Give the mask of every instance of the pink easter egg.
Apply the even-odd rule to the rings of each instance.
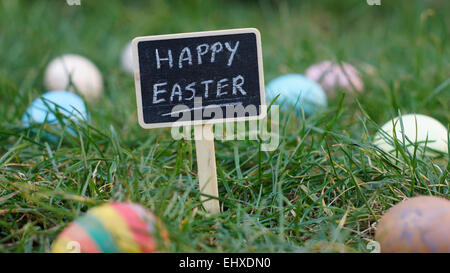
[[[309,78],[319,83],[328,95],[332,96],[336,95],[336,91],[341,90],[349,92],[357,91],[360,92],[364,89],[364,85],[357,69],[348,63],[342,62],[339,64],[329,61],[324,61],[319,63],[318,63],[311,66],[306,70],[305,75]]]

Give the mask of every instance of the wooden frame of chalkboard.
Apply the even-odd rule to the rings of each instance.
[[[138,121],[141,127],[148,129],[179,126],[209,124],[227,122],[255,120],[264,118],[266,114],[266,108],[261,41],[260,32],[254,28],[235,29],[139,37],[132,40],[132,48],[134,64],[134,73],[138,114]],[[203,88],[202,96],[207,105],[200,108],[203,110],[210,105],[224,109],[230,105],[256,106],[257,112],[253,114],[246,113],[240,117],[237,113],[234,117],[213,118],[207,119],[203,117],[186,121],[174,121],[172,118],[174,111],[168,109],[176,104],[165,102],[178,97],[178,104],[183,99],[181,90],[187,90],[194,83]],[[216,84],[216,98],[212,100],[214,88],[210,87],[210,97],[208,97],[208,83]],[[194,100],[186,101],[191,113],[196,109],[193,105]],[[229,91],[220,92],[222,87],[227,87]],[[218,98],[221,94],[225,94],[224,98]],[[196,95],[194,90],[191,99]],[[184,83],[179,85],[177,81]]]

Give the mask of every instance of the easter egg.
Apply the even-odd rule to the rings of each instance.
[[[101,73],[95,65],[89,60],[83,56],[72,54],[67,54],[52,60],[48,65],[45,71],[44,78],[44,84],[48,90],[66,90],[78,92],[84,96],[87,101],[93,101],[99,98],[103,92],[103,81]]]
[[[425,147],[425,141],[427,149],[424,154],[432,156],[436,154],[431,150],[435,150],[444,153],[448,153],[448,133],[446,127],[436,120],[428,116],[417,114],[409,114],[405,115],[401,115],[401,119],[403,124],[403,131],[402,126],[398,117],[388,122],[382,126],[379,132],[375,135],[374,144],[384,151],[386,152],[390,152],[394,151],[393,138],[394,134],[392,133],[395,131],[397,138],[400,143],[403,144],[403,134],[405,137],[405,144],[410,152],[414,153],[414,143],[418,143],[421,148]],[[385,135],[386,133],[389,137],[386,139]],[[394,129],[394,123],[395,125],[395,130]]]
[[[168,241],[168,233],[164,228],[162,222],[152,213],[142,206],[136,204],[123,202],[117,202],[115,203],[105,204],[91,209],[85,214],[70,224],[61,232],[53,243],[51,251],[56,253],[65,252],[98,253],[144,253],[155,252],[163,250]]]
[[[68,91],[49,91],[33,101],[23,116],[22,120],[27,126],[32,123],[44,123],[52,125],[60,123],[59,122],[55,114],[56,113],[60,112],[66,117],[75,121],[84,120],[88,120],[88,116],[84,101],[77,95]]]
[[[131,42],[130,42],[123,48],[121,56],[121,66],[124,71],[130,74],[134,74],[134,70]]]
[[[443,198],[428,196],[420,196],[411,198],[396,205],[387,211],[382,217],[377,226],[375,239],[380,243],[381,251],[386,253],[395,252],[413,253],[418,252],[422,253],[437,252],[450,252],[450,201]]]
[[[279,96],[275,103],[286,109],[290,108],[294,108],[297,114],[300,114],[303,109],[306,115],[311,115],[319,111],[327,106],[327,98],[325,93],[320,86],[320,85],[304,76],[299,74],[286,74],[273,79],[266,87],[267,101],[268,105],[279,93]]]
[[[351,65],[347,63],[338,64],[331,61],[325,61],[318,63],[311,66],[305,71],[305,76],[319,83],[329,96],[333,96],[336,95],[336,91],[341,90],[348,92],[357,91],[362,91],[364,87],[363,82],[357,69]]]

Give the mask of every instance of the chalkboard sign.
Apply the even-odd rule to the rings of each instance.
[[[265,112],[261,108],[265,104],[263,70],[260,33],[257,29],[238,29],[141,37],[135,38],[132,43],[133,51],[136,90],[139,124],[145,129],[165,127],[176,125],[193,125],[257,119],[264,118]]]

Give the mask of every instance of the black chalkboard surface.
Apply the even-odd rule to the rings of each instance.
[[[228,121],[238,121],[263,118],[265,112],[259,107],[265,105],[261,44],[259,31],[252,28],[191,33],[138,37],[133,40],[133,54],[135,66],[135,80],[139,122],[142,127],[147,128],[169,127],[175,125],[214,123]]]

